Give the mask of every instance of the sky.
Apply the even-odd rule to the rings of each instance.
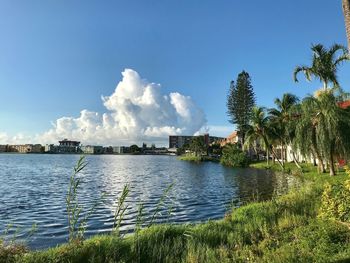
[[[226,110],[226,98],[230,81],[235,79],[242,69],[250,73],[258,105],[272,107],[274,99],[288,91],[301,97],[312,93],[322,85],[318,81],[308,82],[301,75],[299,83],[293,83],[292,74],[295,66],[303,64],[309,65],[311,57],[310,45],[320,43],[329,46],[335,43],[346,44],[345,29],[340,0],[273,0],[260,1],[222,0],[94,1],[69,1],[63,0],[36,1],[0,0],[0,143],[54,143],[63,138],[80,140],[85,144],[118,145],[144,141],[166,144],[168,134],[191,134],[208,132],[212,135],[227,136],[234,128],[228,121]],[[350,91],[350,63],[343,65],[339,71],[340,84],[346,91]]]

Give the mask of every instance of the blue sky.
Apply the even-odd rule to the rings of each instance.
[[[230,80],[235,78],[240,71],[245,70],[250,73],[258,104],[272,107],[274,99],[289,91],[301,97],[321,86],[318,82],[307,83],[302,76],[299,84],[294,84],[291,73],[296,65],[309,63],[311,56],[310,47],[312,43],[321,43],[328,46],[334,43],[346,44],[346,38],[340,0],[246,1],[233,0],[191,1],[187,0],[127,1],[33,1],[0,0],[0,132],[11,136],[21,133],[33,136],[47,131],[52,127],[51,123],[64,116],[78,117],[81,110],[86,109],[100,113],[107,112],[100,95],[110,96],[121,79],[121,72],[128,67],[138,72],[143,79],[162,84],[162,93],[178,92],[191,98],[205,112],[208,126],[228,126],[225,103]],[[350,63],[341,67],[339,78],[344,89],[350,91]]]

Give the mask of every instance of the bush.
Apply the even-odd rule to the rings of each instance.
[[[331,184],[326,182],[322,196],[322,202],[320,210],[319,217],[323,218],[328,219],[336,220],[350,223],[350,180],[347,180],[341,183],[335,183]]]
[[[247,167],[249,164],[249,160],[247,156],[237,145],[233,144],[228,144],[223,148],[223,152],[221,160],[221,164],[233,167]]]

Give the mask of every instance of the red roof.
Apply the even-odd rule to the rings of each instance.
[[[344,109],[348,108],[349,106],[350,108],[350,100],[345,101],[341,102],[338,103],[339,107],[340,107]]]

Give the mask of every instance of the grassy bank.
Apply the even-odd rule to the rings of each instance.
[[[350,261],[350,230],[346,225],[333,221],[318,219],[318,213],[324,183],[330,181],[342,181],[346,179],[346,175],[342,173],[332,178],[327,175],[318,175],[312,166],[303,166],[304,174],[300,177],[305,179],[302,187],[270,201],[254,203],[235,209],[223,219],[200,224],[188,225],[158,225],[142,230],[136,234],[121,238],[111,235],[96,236],[81,243],[71,243],[47,250],[27,252],[21,251],[6,254],[5,248],[0,253],[0,259],[15,262],[155,262],[346,262]],[[272,169],[278,169],[275,167],[267,167],[262,163],[252,164],[253,167]],[[296,168],[291,164],[290,169]]]
[[[207,161],[216,162],[220,162],[220,160],[221,159],[208,156],[198,156],[191,154],[186,154],[178,157],[178,159],[183,161],[198,162],[203,162]]]

